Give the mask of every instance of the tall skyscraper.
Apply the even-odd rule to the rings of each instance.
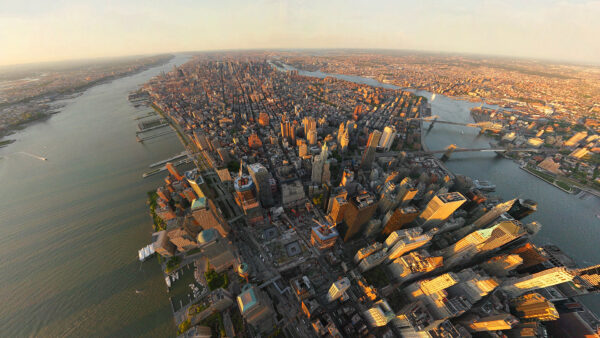
[[[563,267],[555,267],[543,271],[522,277],[512,281],[507,280],[503,288],[513,294],[521,294],[527,291],[551,286],[571,281],[574,277],[574,273]]]
[[[309,145],[316,145],[317,143],[317,130],[315,129],[310,129],[307,134],[307,140]]]
[[[255,222],[263,220],[261,209],[256,196],[254,183],[249,175],[241,174],[241,168],[240,171],[240,175],[234,180],[235,196],[236,203],[241,207],[250,222]]]
[[[241,314],[248,324],[255,328],[258,332],[266,333],[273,329],[275,322],[275,314],[269,296],[257,287],[249,284],[244,285],[240,294],[237,298],[237,303]]]
[[[386,215],[383,220],[384,228],[382,232],[384,235],[388,235],[397,230],[403,229],[407,225],[415,220],[419,214],[419,212],[417,208],[413,206],[408,206],[404,207],[399,207],[393,211],[389,211]]]
[[[347,277],[343,277],[345,278],[340,279],[333,283],[328,292],[327,299],[330,302],[339,298],[342,297],[345,292],[350,286],[350,281]]]
[[[165,166],[166,168],[169,172],[177,181],[181,181],[183,178],[178,172],[174,166],[171,162],[167,162]]]
[[[535,201],[527,199],[517,199],[514,203],[508,212],[515,220],[520,220],[529,215],[533,213],[537,210],[537,204]]]
[[[259,199],[263,207],[271,207],[274,203],[270,183],[269,181],[270,177],[268,170],[260,163],[256,163],[248,165],[248,171],[256,188]]]
[[[364,224],[366,224],[376,211],[377,205],[374,196],[366,191],[362,191],[350,199],[344,215],[344,221],[347,227],[344,237],[344,241],[347,241],[359,232]]]
[[[461,194],[457,192],[453,192],[449,193],[437,194],[427,205],[425,209],[421,214],[418,220],[422,227],[426,230],[430,229],[439,225],[449,218],[462,204],[466,202],[466,198]]]
[[[221,210],[218,209],[212,200],[205,198],[197,199],[192,202],[191,208],[192,216],[195,220],[204,230],[215,229],[219,232],[221,236],[226,237],[231,230],[229,225],[225,219],[223,218]]]
[[[390,321],[396,317],[395,312],[391,308],[387,301],[382,299],[378,301],[368,310],[363,313],[364,316],[371,327],[379,327],[387,325]]]
[[[502,255],[493,257],[487,261],[481,264],[482,269],[483,269],[489,274],[495,276],[505,276],[511,271],[515,269],[523,263],[523,259],[519,255],[515,254],[504,254]]]
[[[487,251],[496,249],[528,233],[523,227],[521,223],[517,221],[503,221],[496,225],[493,229],[490,236],[480,249],[479,251]]]
[[[423,293],[427,295],[431,295],[438,292],[443,290],[459,282],[458,276],[454,273],[450,272],[431,279],[427,279],[419,282],[420,288],[423,292]]]
[[[316,120],[312,117],[305,117],[302,122],[303,127],[305,136],[308,138],[308,135],[311,130],[315,130],[316,133],[317,124]]]
[[[577,273],[582,280],[583,280],[585,284],[585,288],[586,288],[588,292],[600,292],[600,265],[595,265],[597,266],[593,266],[577,270]]]
[[[517,199],[513,199],[504,203],[500,203],[487,212],[479,218],[472,223],[476,228],[480,228],[489,224],[495,220],[499,217],[504,213],[509,211],[512,207],[516,200]]]
[[[193,169],[185,172],[185,177],[188,182],[198,198],[204,198],[205,196],[203,189],[206,189],[206,185],[204,180],[200,174],[199,173],[197,169]]]
[[[322,178],[323,174],[323,168],[328,157],[329,153],[328,148],[326,143],[324,143],[320,154],[314,156],[312,164],[312,173],[311,178],[312,182],[319,184],[323,182]]]
[[[330,222],[334,225],[340,224],[343,221],[345,212],[348,206],[348,203],[346,199],[345,195],[340,195],[333,197],[332,205],[330,213],[328,215]]]
[[[515,311],[520,318],[533,320],[548,321],[556,320],[559,318],[559,314],[553,303],[549,301],[541,295],[537,293],[530,293],[511,300],[511,305],[514,307]]]
[[[394,141],[396,135],[394,127],[386,126],[384,129],[383,133],[379,142],[379,147],[383,149],[385,151],[389,151]]]
[[[382,134],[379,130],[375,130],[369,135],[369,139],[368,141],[361,160],[361,169],[366,170],[370,170],[373,162],[375,158],[375,152]]]

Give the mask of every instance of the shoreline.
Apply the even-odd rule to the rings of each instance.
[[[71,99],[80,96],[87,90],[98,85],[106,84],[119,79],[137,74],[142,72],[165,64],[171,61],[175,56],[171,54],[168,58],[149,65],[143,66],[138,69],[121,74],[108,76],[82,85],[77,87],[68,89],[58,92],[53,92],[41,94],[23,99],[12,103],[0,104],[0,109],[6,108],[20,104],[24,104],[41,99],[50,99],[48,105],[56,104],[58,101]],[[42,122],[50,118],[54,115],[61,113],[64,105],[60,106],[50,106],[36,113],[36,116],[30,119],[21,121],[13,125],[8,126],[6,130],[0,133],[0,148],[6,147],[17,141],[13,139],[3,140],[6,138],[36,123]],[[9,143],[3,144],[6,141],[10,141]]]

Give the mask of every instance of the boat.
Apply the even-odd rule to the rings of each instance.
[[[171,287],[171,281],[168,275],[165,277],[165,281],[168,287]]]
[[[492,184],[488,181],[473,180],[473,183],[476,189],[477,188],[478,190],[487,191],[494,191],[496,187],[494,184]]]

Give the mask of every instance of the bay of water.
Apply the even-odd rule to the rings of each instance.
[[[565,192],[535,177],[519,168],[518,164],[511,160],[500,157],[492,152],[478,152],[474,153],[454,153],[446,164],[451,171],[477,179],[490,181],[498,187],[493,194],[501,197],[506,200],[516,197],[534,199],[538,204],[538,211],[525,219],[526,222],[537,221],[543,225],[542,230],[531,240],[537,244],[555,244],[574,259],[580,267],[600,264],[600,220],[596,216],[600,211],[600,199],[590,194],[582,198]],[[481,148],[490,147],[489,142],[494,139],[479,134],[479,129],[469,127],[443,124],[436,124],[430,132],[426,131],[428,124],[425,125],[425,144],[429,150],[442,150],[452,143],[462,148]],[[418,95],[426,97],[430,102],[433,115],[438,115],[440,120],[467,123],[474,122],[470,114],[470,109],[480,104],[455,99],[437,94],[433,100],[431,92],[408,89]],[[314,72],[299,70],[300,75],[310,76],[322,78],[330,76],[343,80],[391,89],[400,89],[397,86],[381,83],[374,79],[357,76],[324,73],[319,71]],[[597,314],[600,314],[600,295],[589,295],[578,299]],[[291,70],[296,68],[284,64],[285,70]]]
[[[78,337],[101,336],[173,336],[176,331],[162,274],[155,259],[141,264],[137,258],[137,250],[150,243],[152,229],[146,199],[146,192],[157,188],[164,174],[142,179],[142,173],[149,170],[148,165],[181,152],[182,147],[175,134],[159,137],[141,144],[136,141],[137,117],[149,112],[151,108],[135,108],[127,100],[128,93],[158,74],[186,61],[187,57],[178,55],[167,64],[90,88],[78,97],[66,100],[62,112],[43,122],[36,123],[10,137],[16,142],[0,150],[0,298],[3,304],[0,308],[0,335],[7,337],[34,336],[71,336]],[[46,157],[49,161],[41,161],[22,152]]]

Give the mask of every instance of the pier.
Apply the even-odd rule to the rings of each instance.
[[[139,142],[143,142],[147,140],[170,134],[174,131],[170,130],[157,134],[151,135],[144,137],[136,136],[137,141]]]
[[[167,167],[163,165],[162,167],[158,168],[155,169],[145,173],[142,176],[142,178],[144,178],[155,175],[159,173],[168,170],[165,168]],[[192,162],[192,160],[188,158],[186,158],[184,159],[179,161],[172,164],[176,167],[183,164],[187,164]]]
[[[166,164],[167,162],[171,162],[179,159],[188,155],[188,151],[183,151],[181,153],[169,158],[149,165],[150,169],[151,168]]]

